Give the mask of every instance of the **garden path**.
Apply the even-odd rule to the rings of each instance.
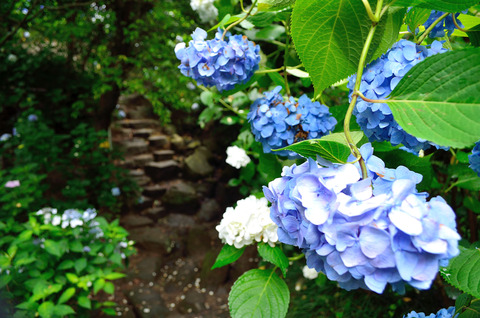
[[[228,293],[233,282],[245,271],[256,266],[256,250],[247,250],[245,255],[233,265],[210,271],[221,246],[221,242],[215,229],[225,209],[238,199],[235,189],[229,189],[223,173],[225,169],[224,153],[215,155],[215,140],[208,141],[186,135],[180,136],[172,126],[161,127],[149,102],[138,95],[120,99],[119,106],[126,114],[126,118],[114,121],[112,125],[112,142],[125,151],[125,160],[117,163],[129,169],[130,174],[142,189],[142,197],[137,204],[128,209],[121,219],[121,224],[130,232],[130,238],[136,242],[138,253],[130,259],[126,278],[116,281],[116,293],[113,299],[119,305],[115,308],[119,317],[213,317],[229,317],[227,303]]]

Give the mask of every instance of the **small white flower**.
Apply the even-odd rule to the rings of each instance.
[[[218,10],[214,5],[214,0],[191,0],[190,4],[193,10],[197,12],[202,22],[207,22],[212,21],[216,19],[218,15]]]
[[[236,146],[231,146],[226,149],[227,157],[226,162],[230,165],[238,169],[247,166],[249,162],[250,164],[251,158],[247,155],[245,150]]]
[[[270,212],[266,198],[258,199],[252,195],[242,200],[238,200],[236,208],[229,207],[224,214],[220,224],[215,228],[219,233],[219,237],[226,244],[233,245],[237,248],[242,248],[243,246],[252,244],[254,241],[267,243],[272,246],[278,241],[277,230],[277,226],[270,218]]]
[[[70,225],[72,228],[76,228],[75,227],[83,225],[83,221],[79,219],[74,219],[70,221]]]
[[[13,63],[17,61],[18,60],[17,56],[13,54],[9,54],[7,58],[8,61]]]
[[[63,221],[62,220],[61,216],[57,215],[55,215],[52,220],[51,224],[55,226],[61,225],[59,224]]]
[[[305,265],[302,270],[303,272],[303,276],[308,279],[312,280],[317,278],[318,276],[318,272],[314,269],[310,268],[306,265]]]

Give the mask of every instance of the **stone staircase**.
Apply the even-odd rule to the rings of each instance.
[[[223,176],[226,168],[224,154],[215,154],[199,140],[187,135],[181,136],[171,127],[162,127],[153,114],[151,105],[139,96],[120,99],[120,107],[128,117],[113,121],[111,131],[113,145],[126,153],[124,160],[117,163],[129,170],[131,176],[142,189],[140,199],[121,219],[121,224],[130,232],[130,239],[135,240],[138,253],[130,261],[127,278],[116,281],[116,295],[111,300],[118,302],[117,315],[128,317],[229,317],[227,305],[228,292],[233,281],[246,270],[255,266],[256,250],[247,251],[245,256],[232,266],[209,270],[222,246],[215,228],[227,206],[231,206],[239,198],[235,189],[229,189]]]

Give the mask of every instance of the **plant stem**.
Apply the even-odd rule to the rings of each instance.
[[[431,24],[419,38],[417,42],[418,46],[419,45],[423,42],[426,37],[437,24],[450,14],[451,13],[446,13],[442,15]]]
[[[258,0],[255,0],[252,4],[252,5],[249,10],[244,17],[229,25],[225,30],[223,34],[221,39],[224,40],[224,38],[226,34],[229,30],[243,21],[248,18],[249,14],[250,15]]]
[[[283,67],[279,67],[281,68],[272,69],[260,70],[255,72],[255,74],[260,74],[271,73],[283,71],[285,68]]]
[[[372,22],[378,22],[374,14],[368,1],[369,0],[362,0],[362,1],[364,5],[366,10],[369,17]]]
[[[295,261],[301,259],[306,255],[303,254],[298,254],[298,255],[291,257],[288,258],[289,261]]]
[[[290,19],[288,16],[285,22],[285,27],[286,39],[284,57],[284,67],[286,70],[287,66],[287,63],[289,51],[290,34],[289,29],[289,25]],[[291,94],[290,89],[288,83],[288,74],[285,70],[284,75],[284,77],[286,93],[289,96]]]
[[[466,30],[459,26],[456,19],[455,14],[456,13],[452,13],[452,16],[453,22],[456,28],[461,31],[467,33],[467,32],[471,32],[471,30]]]
[[[344,133],[349,146],[353,155],[358,159],[362,173],[362,178],[364,179],[368,178],[368,172],[365,161],[362,157],[360,151],[356,146],[351,136],[350,131],[350,124],[352,113],[357,101],[358,95],[359,90],[368,52],[374,36],[377,24],[375,21],[372,21],[372,26],[371,26],[368,34],[361,54],[357,71],[356,80],[352,96],[352,99],[349,105],[347,112],[345,116],[344,127]],[[375,15],[376,20],[379,21],[381,17],[382,12],[383,0],[378,0]]]

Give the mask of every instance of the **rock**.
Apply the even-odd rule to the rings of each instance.
[[[133,207],[134,211],[139,212],[140,212],[148,208],[152,207],[154,202],[153,201],[151,198],[143,196],[141,196],[137,201],[137,202]]]
[[[156,182],[168,180],[174,178],[178,175],[180,169],[176,161],[172,160],[166,160],[168,161],[156,162],[152,162],[145,165],[145,170],[146,174]]]
[[[147,184],[151,181],[149,177],[145,175],[145,174],[144,170],[140,169],[132,169],[134,170],[130,170],[129,173],[130,177],[140,186],[143,186]]]
[[[185,149],[185,142],[183,138],[179,135],[177,134],[173,134],[171,137],[170,141],[172,146],[175,150],[177,150],[181,151]]]
[[[156,161],[160,161],[169,160],[173,159],[173,155],[175,154],[173,150],[157,150],[156,152],[155,150],[153,154],[155,162]]]
[[[188,149],[194,149],[200,146],[201,146],[201,142],[197,140],[195,140],[190,142],[189,142],[187,146]]]
[[[201,279],[201,286],[206,287],[214,288],[219,286],[223,284],[227,281],[228,275],[229,266],[225,266],[211,270],[211,268],[215,262],[217,256],[220,250],[215,249],[209,251],[205,254],[200,275]]]
[[[183,181],[180,181],[169,188],[163,196],[161,200],[165,205],[167,207],[173,208],[177,211],[186,214],[195,214],[196,210],[198,206],[198,201],[195,189],[189,184]]]
[[[142,129],[137,129],[132,131],[133,137],[137,138],[148,139],[153,132],[154,130],[150,128],[140,128]]]
[[[150,140],[149,141],[150,148],[157,149],[161,149],[166,148],[170,145],[168,145],[169,141],[168,142],[168,137],[164,135],[156,135],[154,136],[150,136],[148,140]]]
[[[151,227],[147,228],[135,228],[130,230],[130,238],[137,243],[136,245],[144,249],[157,252],[157,253],[170,254],[175,246],[175,241],[179,239],[177,239],[176,233],[167,230],[167,229],[159,227]]]
[[[137,166],[143,166],[150,162],[152,162],[154,159],[153,155],[149,153],[145,153],[147,154],[142,154],[132,157],[133,163]]]
[[[162,219],[162,223],[170,227],[182,228],[183,227],[191,227],[195,225],[196,224],[195,219],[191,216],[186,216],[188,215],[174,213],[167,216],[166,218]]]
[[[142,210],[142,214],[146,215],[150,218],[159,220],[157,219],[164,217],[168,214],[168,212],[164,207],[158,206],[160,207],[155,207],[149,208],[143,211]]]
[[[129,278],[138,278],[143,280],[147,282],[154,280],[156,276],[160,271],[161,257],[156,255],[148,255],[141,260],[141,261],[136,264],[136,266],[129,270],[128,275]]]
[[[125,128],[113,127],[111,129],[111,134],[113,139],[116,140],[129,139],[133,137],[133,130],[129,128]]]
[[[178,304],[177,308],[180,313],[184,313],[184,314],[192,312],[194,313],[198,313],[205,309],[205,294],[201,294],[199,290],[191,289],[192,290],[188,290],[185,294],[185,299],[184,299]]]
[[[187,174],[192,177],[197,178],[204,177],[211,174],[215,169],[208,162],[209,158],[211,157],[211,153],[207,148],[202,146],[197,148],[192,155],[188,156],[185,160],[185,165],[187,170]]]
[[[135,227],[146,226],[153,224],[153,221],[149,218],[144,216],[132,214],[130,214],[121,218],[121,224],[126,227],[129,228]]]
[[[128,117],[134,119],[139,119],[150,118],[154,116],[153,109],[151,105],[138,105],[134,107],[130,107],[128,111]]]
[[[202,221],[207,221],[207,222],[211,221],[215,219],[220,219],[220,216],[222,213],[220,205],[213,199],[206,198],[202,203],[200,209],[197,214],[197,217]]]
[[[121,143],[121,146],[125,151],[127,155],[132,156],[139,154],[144,153],[148,151],[148,144],[145,140],[141,139],[133,139],[130,141],[125,141]]]

